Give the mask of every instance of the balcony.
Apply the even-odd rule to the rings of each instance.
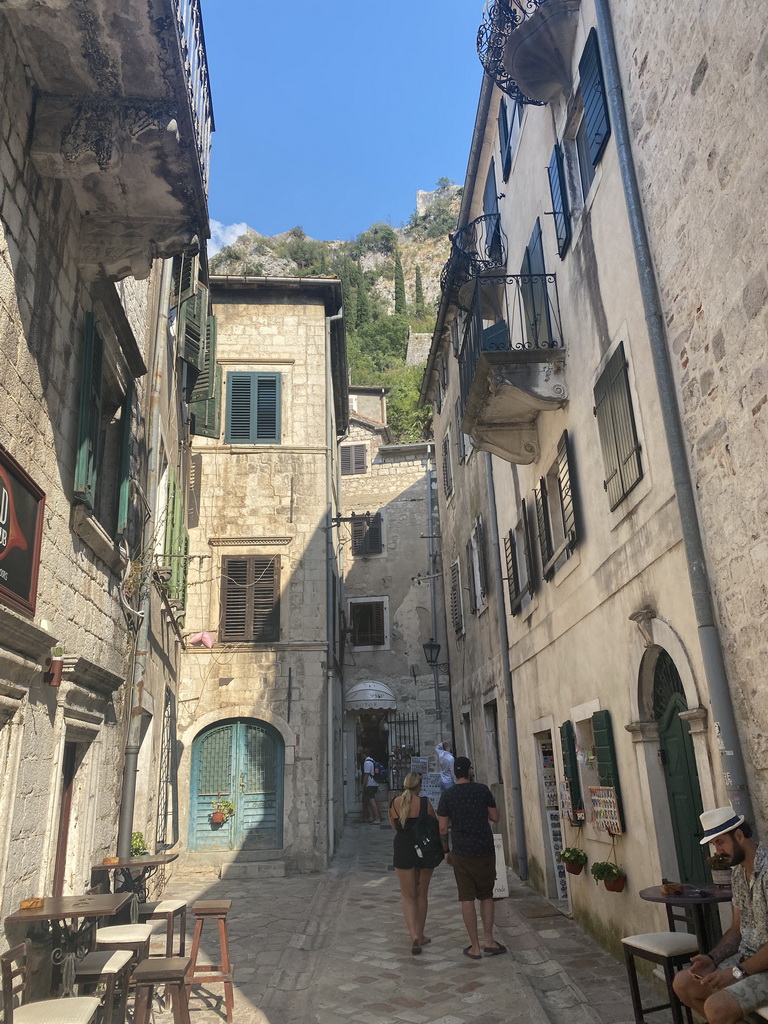
[[[506,239],[501,228],[500,214],[495,213],[481,216],[453,234],[451,255],[444,267],[441,276],[441,288],[451,303],[468,312],[471,308],[475,279],[480,276],[506,269]]]
[[[44,177],[69,180],[83,218],[79,263],[86,277],[94,277],[103,268],[112,279],[147,276],[153,259],[197,250],[208,236],[207,190],[213,118],[199,0],[121,0],[120,5],[111,0],[4,0],[0,7],[0,31],[11,31],[18,44],[36,93],[30,152],[37,171]]]
[[[475,279],[470,316],[467,320],[459,361],[462,431],[471,436],[475,446],[516,464],[530,464],[539,458],[537,419],[541,412],[561,408],[567,400],[564,345],[555,275],[549,274],[482,276]]]
[[[580,0],[489,0],[485,8],[477,39],[478,54],[486,71],[502,91],[517,101],[538,105],[550,102],[571,88],[571,62],[578,23]]]

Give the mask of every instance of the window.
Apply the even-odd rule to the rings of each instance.
[[[124,366],[105,352],[105,345],[92,313],[87,313],[85,320],[82,379],[74,485],[75,498],[92,513],[109,536],[115,538],[123,535],[127,527],[130,492],[130,450],[133,383]]]
[[[350,642],[353,647],[362,648],[381,647],[388,646],[387,600],[383,598],[376,599],[350,599],[349,605],[350,621]]]
[[[269,444],[279,443],[281,439],[281,389],[282,375],[278,373],[232,372],[227,375],[225,442],[231,444]]]
[[[577,536],[574,505],[572,490],[567,431],[564,431],[558,444],[557,457],[535,491],[538,532],[544,578],[548,580],[571,555],[577,544]]]
[[[382,519],[380,512],[373,515],[354,515],[352,519],[352,555],[357,556],[365,556],[377,554],[381,554],[383,550]]]
[[[622,341],[611,357],[594,388],[595,412],[602,450],[605,474],[604,487],[609,499],[610,509],[614,510],[643,477],[640,455],[641,447],[638,441],[630,393],[627,362]]]
[[[575,102],[575,118],[577,127],[572,137],[575,141],[575,149],[582,202],[586,197],[595,175],[595,169],[600,160],[611,132],[602,69],[596,32],[593,27],[579,63],[580,83]]]
[[[451,566],[450,585],[451,583],[450,598],[450,612],[452,625],[457,635],[463,632],[463,609],[461,587],[461,577],[459,564],[457,560]]]
[[[466,547],[467,561],[467,575],[469,584],[470,600],[470,612],[475,613],[481,611],[486,607],[488,594],[488,578],[486,544],[482,517],[478,516],[473,527],[472,533]]]
[[[524,105],[520,100],[510,101],[503,95],[500,102],[498,122],[502,172],[502,181],[507,182],[511,173],[512,163],[520,136]]]
[[[499,749],[497,704],[495,700],[487,703],[484,707],[486,742],[486,751],[490,783],[497,783],[502,781],[500,753]]]
[[[220,435],[222,380],[222,368],[216,361],[217,337],[215,316],[208,317],[207,342],[201,369],[197,379],[188,394],[190,417],[190,430],[192,434],[218,439]]]
[[[442,472],[444,493],[447,498],[453,491],[453,481],[450,452],[450,435],[446,431],[442,444]]]
[[[572,823],[583,823],[585,819],[584,803],[583,803],[577,757],[574,727],[572,721],[568,720],[560,728],[561,744],[565,779],[570,799],[569,817]]]
[[[570,242],[571,236],[571,222],[567,191],[562,154],[560,146],[555,144],[548,169],[550,190],[559,257],[563,258]]]
[[[365,443],[356,445],[341,446],[340,450],[341,476],[365,474],[367,466],[367,451]]]
[[[461,399],[458,399],[455,405],[455,418],[457,438],[457,451],[459,463],[463,463],[471,453],[472,447],[471,437],[463,432],[461,425],[462,420],[461,409]]]
[[[511,615],[516,615],[530,599],[534,590],[534,583],[532,569],[532,552],[526,502],[521,500],[520,517],[516,526],[510,530],[504,541],[506,568]]]
[[[560,727],[564,771],[570,793],[571,807],[570,821],[582,823],[586,820],[583,793],[593,787],[610,787],[615,790],[621,830],[625,830],[616,750],[614,740],[610,712],[606,710],[597,710],[591,716],[578,720],[575,724],[569,720]]]
[[[540,222],[537,218],[529,243],[526,248],[520,272],[522,279],[520,285],[523,305],[526,337],[526,347],[531,349],[552,347],[553,341],[547,290],[546,273]]]
[[[225,643],[245,642],[262,643],[277,642],[280,637],[280,556],[225,556],[222,560],[221,609],[220,640]]]

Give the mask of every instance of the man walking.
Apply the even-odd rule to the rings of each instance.
[[[768,855],[764,846],[753,841],[751,826],[730,805],[705,812],[699,817],[705,834],[700,844],[711,843],[717,853],[729,858],[732,871],[733,913],[732,924],[712,950],[692,957],[691,967],[678,973],[674,980],[674,988],[681,1001],[705,1018],[709,1024],[741,1024],[753,1010],[768,1005]]]
[[[498,955],[508,952],[506,947],[497,942],[493,935],[494,919],[493,889],[496,877],[494,840],[490,824],[499,822],[500,814],[489,787],[471,780],[471,761],[465,757],[457,757],[454,762],[455,785],[442,793],[437,811],[443,848],[446,853],[446,861],[454,870],[463,920],[471,943],[463,951],[464,955],[474,960],[480,960],[483,954]],[[483,933],[483,946],[479,944],[478,927],[475,899],[479,901]]]
[[[450,742],[439,742],[435,748],[438,760],[440,774],[441,788],[443,792],[455,784],[455,779],[453,770],[454,766],[454,759]]]
[[[376,798],[378,791],[378,785],[374,777],[375,764],[368,749],[364,748],[362,752],[364,756],[362,771],[363,803],[364,822],[379,824],[381,820],[380,810]]]

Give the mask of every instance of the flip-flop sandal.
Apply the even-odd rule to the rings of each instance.
[[[421,954],[422,950],[421,949],[421,945],[419,941],[415,941],[412,945],[411,952],[412,955],[417,955]]]
[[[432,942],[431,938],[428,938],[430,937],[420,940],[420,945],[423,946]]]
[[[495,947],[484,947],[484,953],[492,956],[504,954],[508,952],[506,947],[502,945],[499,945]]]
[[[463,955],[464,955],[473,960],[477,961],[482,959],[482,954],[473,954],[470,952],[471,946],[467,946],[463,951]]]

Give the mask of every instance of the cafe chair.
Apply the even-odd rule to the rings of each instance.
[[[138,907],[139,921],[143,923],[163,921],[165,925],[166,935],[166,944],[165,957],[173,957],[175,923],[176,918],[179,917],[179,956],[185,956],[187,901],[175,899],[163,899],[155,902],[140,903]]]
[[[77,962],[75,979],[78,986],[78,991],[91,992],[99,985],[103,984],[105,988],[102,998],[103,1010],[100,1024],[125,1024],[130,976],[133,963],[133,952],[129,950],[102,950],[88,953],[83,959]],[[115,996],[120,998],[115,1012]]]
[[[139,963],[148,957],[152,930],[152,925],[139,923],[98,927],[95,934],[95,945],[97,951],[129,950],[133,955],[133,963]]]
[[[645,1014],[670,1008],[674,1024],[683,1024],[682,1010],[685,1008],[688,1024],[692,1024],[691,1010],[681,1004],[673,989],[674,974],[699,951],[696,936],[685,932],[667,931],[626,936],[622,940],[624,951],[631,997],[636,1024],[645,1024]],[[643,1008],[641,998],[635,961],[635,957],[647,960],[662,967],[668,994],[669,1002]]]
[[[136,986],[136,999],[133,1020],[135,1024],[150,1024],[151,1008],[155,986],[163,985],[171,1003],[173,1024],[190,1024],[189,1008],[188,1004],[189,996],[186,980],[191,964],[191,958],[187,957],[145,959],[134,971],[133,980]]]
[[[92,996],[84,996],[27,1002],[27,965],[30,944],[28,940],[0,955],[0,971],[2,976],[3,1024],[88,1024],[94,1023],[102,1000]],[[14,1005],[18,999],[19,1005]]]

